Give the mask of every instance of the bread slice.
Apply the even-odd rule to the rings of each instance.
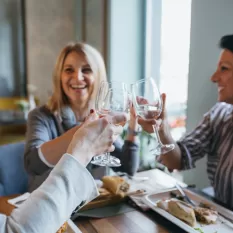
[[[163,210],[168,211],[168,202],[170,201],[160,200],[156,203],[157,205],[157,207],[163,209]]]
[[[65,233],[67,231],[68,227],[68,223],[66,221],[59,229],[56,233]]]
[[[196,224],[196,219],[194,211],[192,207],[192,206],[189,205],[182,201],[177,200],[173,199],[171,199],[168,203],[168,212],[174,216],[185,222],[191,226],[194,227]]]
[[[130,186],[129,185],[122,177],[116,176],[104,176],[102,179],[103,183],[103,187],[105,188],[114,194],[119,195],[121,195],[128,192]]]

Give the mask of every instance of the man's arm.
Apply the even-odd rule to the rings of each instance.
[[[77,159],[68,154],[65,154],[51,173],[47,180],[36,190],[29,197],[19,208],[14,210],[11,216],[7,217],[1,217],[3,222],[0,227],[0,233],[7,233],[16,232],[27,233],[56,232],[64,222],[68,220],[72,212],[80,203],[84,204],[95,198],[98,194],[98,190],[92,177],[85,167],[79,163]]]

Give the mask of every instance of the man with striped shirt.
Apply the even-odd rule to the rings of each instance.
[[[159,131],[160,136],[163,143],[175,143],[176,145],[175,149],[166,154],[160,156],[159,159],[169,170],[177,169],[181,170],[194,168],[197,160],[207,156],[207,170],[209,179],[214,189],[216,198],[229,206],[233,209],[233,132],[231,131],[233,128],[233,35],[222,36],[219,46],[222,50],[216,71],[211,78],[211,81],[217,84],[218,88],[218,102],[204,115],[203,119],[195,129],[177,142],[174,142],[169,129],[164,110],[161,116],[162,122]],[[141,126],[145,129],[144,130],[149,131],[149,124]],[[162,97],[165,103],[166,94],[162,94]]]

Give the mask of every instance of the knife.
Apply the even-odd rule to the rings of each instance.
[[[177,183],[175,184],[176,188],[177,188],[184,199],[184,200],[190,204],[194,207],[198,206],[186,195],[181,186]]]

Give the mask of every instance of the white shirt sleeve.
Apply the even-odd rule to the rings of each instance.
[[[41,146],[44,144],[41,145],[37,147],[38,151],[38,155],[42,162],[46,164],[47,166],[51,168],[55,167],[55,165],[49,163],[45,158],[41,150]]]
[[[80,203],[86,203],[92,200],[99,194],[93,178],[86,168],[81,165],[74,157],[65,153],[43,184],[39,188],[33,192],[27,200],[12,212],[11,216],[7,217],[3,215],[0,215],[0,233],[10,233],[14,232],[27,233],[46,233],[44,232],[52,233],[57,231],[63,223],[69,219],[72,212]]]

